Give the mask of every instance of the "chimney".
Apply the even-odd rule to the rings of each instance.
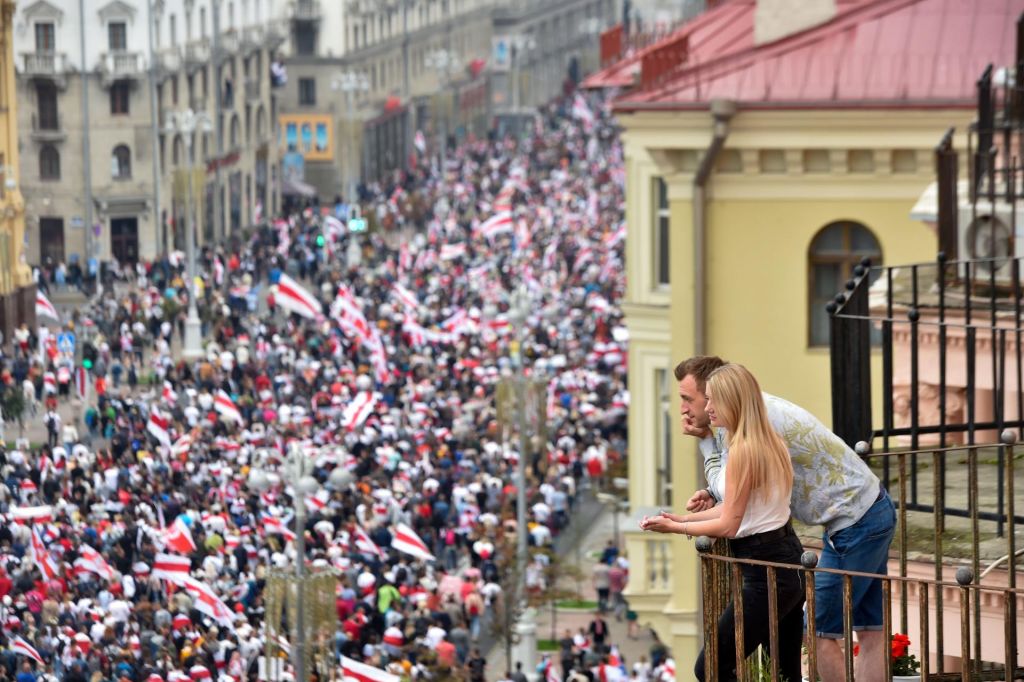
[[[836,13],[836,0],[757,0],[755,15],[755,44],[760,45],[778,40],[824,23],[832,19]]]

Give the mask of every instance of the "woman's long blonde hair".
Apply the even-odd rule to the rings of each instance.
[[[729,426],[727,471],[740,487],[748,486],[751,493],[771,497],[783,493],[788,498],[792,491],[793,469],[789,452],[783,440],[773,429],[768,419],[766,406],[757,380],[744,366],[729,363],[712,372],[707,383],[715,411],[721,420]]]

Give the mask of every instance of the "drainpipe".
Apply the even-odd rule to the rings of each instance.
[[[736,103],[730,100],[719,99],[711,101],[710,107],[713,121],[713,138],[702,159],[694,178],[692,203],[694,238],[694,260],[693,271],[695,284],[694,299],[694,355],[701,355],[705,353],[706,337],[706,269],[705,265],[706,235],[706,198],[707,184],[729,133],[729,122],[736,112]]]

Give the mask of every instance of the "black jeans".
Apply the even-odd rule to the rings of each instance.
[[[778,607],[778,643],[780,679],[795,682],[801,681],[801,650],[803,635],[803,606],[805,599],[804,580],[799,570],[778,569],[776,573],[775,589]],[[769,589],[766,567],[743,565],[743,600],[744,652],[747,657],[761,644],[769,651]],[[783,529],[736,540],[730,543],[734,556],[790,564],[799,565],[802,547],[791,526],[788,522]],[[736,679],[736,666],[741,663],[736,660],[734,603],[730,603],[718,621],[717,634],[719,669],[719,679],[728,682]],[[698,680],[704,681],[705,665],[705,651],[701,650],[695,666],[695,674]]]

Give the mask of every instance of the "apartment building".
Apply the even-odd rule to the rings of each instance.
[[[256,210],[274,210],[277,151],[273,143],[274,100],[269,73],[277,41],[271,26],[271,0],[113,0],[105,1],[38,0],[17,7],[14,34],[20,126],[23,131],[21,165],[28,231],[27,258],[30,262],[131,262],[183,247],[188,203],[189,141],[194,152],[194,198],[199,244],[251,225]],[[187,141],[171,113],[188,109],[206,114]]]

